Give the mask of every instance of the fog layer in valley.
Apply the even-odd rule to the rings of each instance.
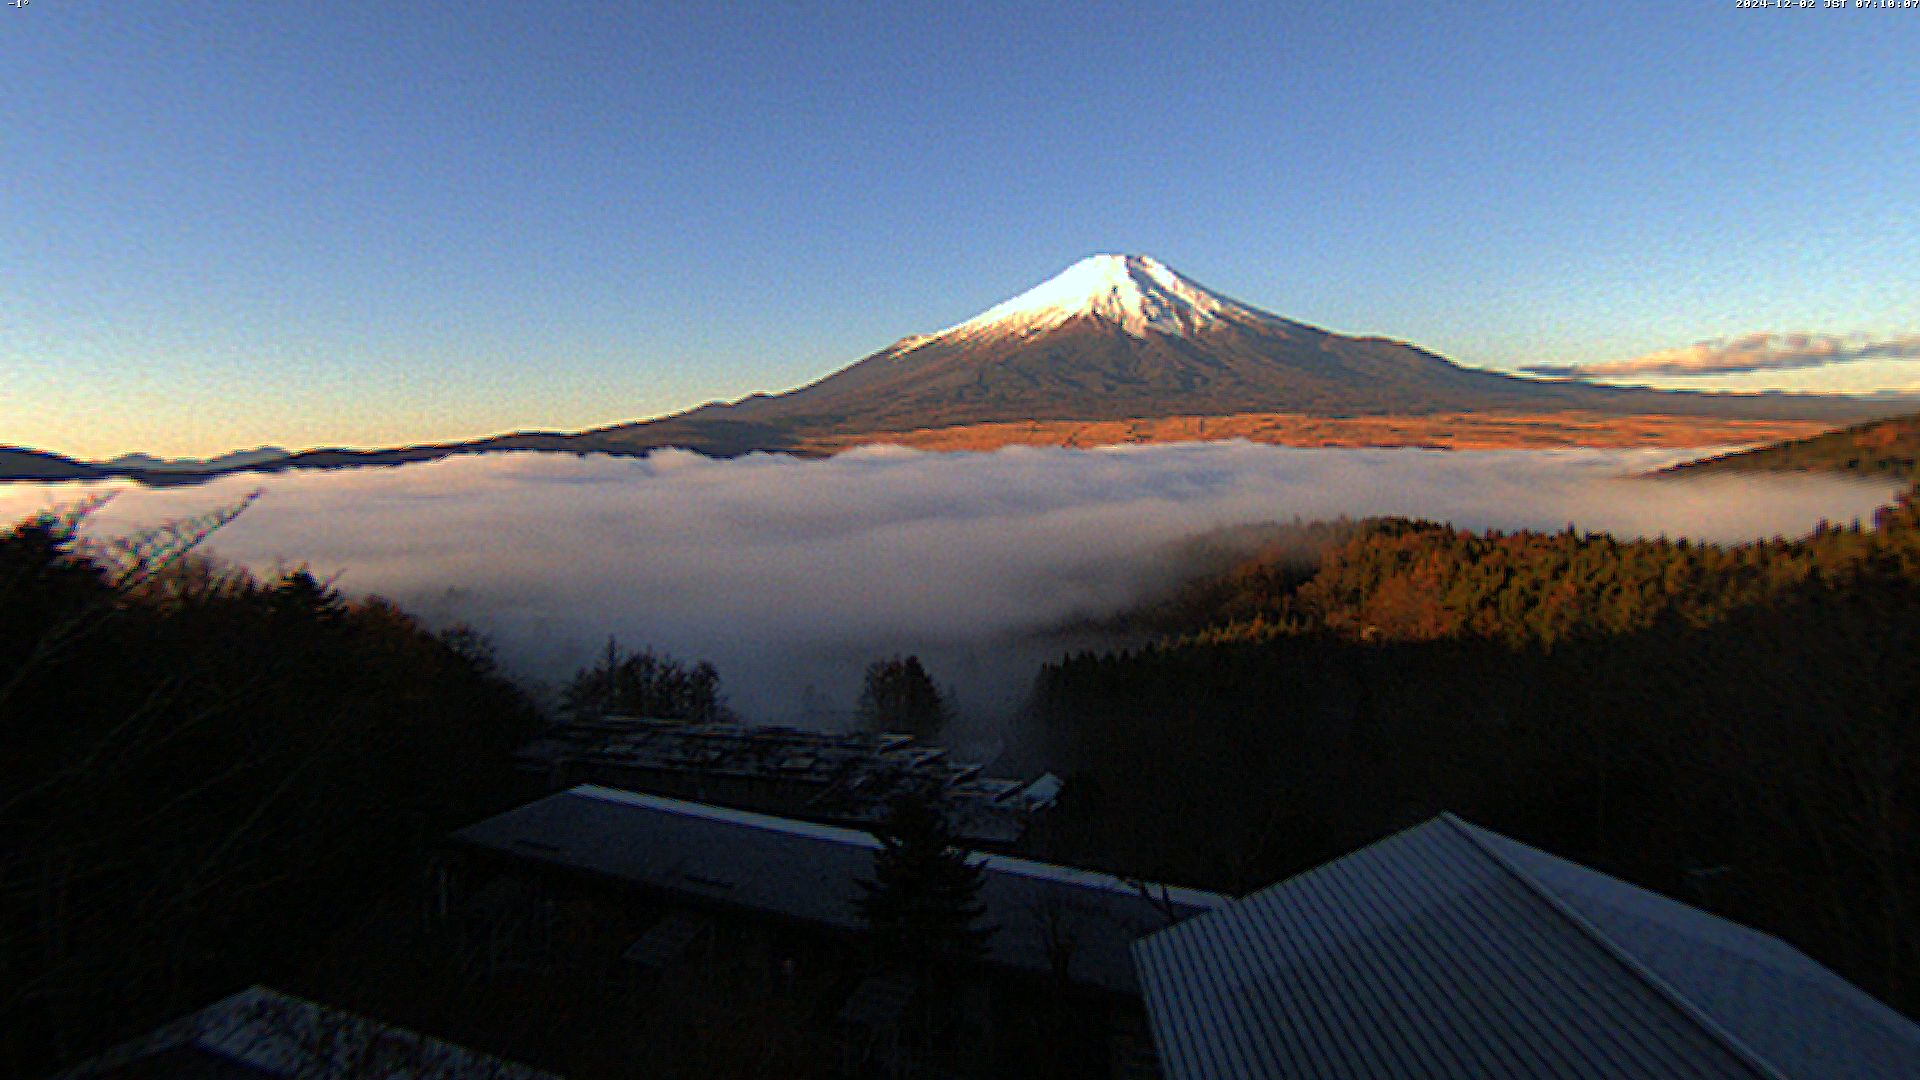
[[[1000,716],[1021,698],[1038,662],[1073,644],[1041,631],[1121,609],[1176,577],[1170,542],[1217,526],[1249,522],[1395,514],[1450,521],[1464,527],[1563,527],[1727,541],[1808,531],[1817,520],[1866,517],[1894,488],[1798,477],[1646,482],[1623,477],[1696,455],[1672,451],[1469,452],[1299,449],[1231,442],[1082,450],[1015,448],[984,454],[927,454],[879,447],[817,461],[759,454],[728,461],[669,451],[644,459],[523,453],[465,457],[397,468],[229,477],[197,487],[150,490],[120,485],[0,485],[0,508],[9,520],[104,489],[118,492],[94,526],[107,533],[208,510],[261,487],[263,498],[212,542],[218,556],[266,571],[305,564],[349,593],[382,593],[437,625],[468,621],[490,635],[515,673],[557,683],[613,636],[623,643],[716,662],[733,704],[753,720],[793,720],[810,685],[817,705],[851,709],[866,661],[895,652],[918,652],[974,718]]]

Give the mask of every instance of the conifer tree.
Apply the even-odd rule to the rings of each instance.
[[[927,979],[981,956],[994,928],[978,925],[984,910],[977,898],[985,877],[982,868],[969,862],[969,853],[959,846],[943,813],[927,793],[917,792],[894,799],[884,824],[875,831],[883,846],[875,855],[873,879],[858,882],[864,894],[855,902],[870,928],[877,961]]]
[[[869,664],[858,708],[860,724],[869,731],[907,732],[922,740],[933,739],[943,729],[949,717],[949,709],[933,680],[917,656],[896,656]]]

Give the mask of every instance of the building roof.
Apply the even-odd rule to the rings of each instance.
[[[459,843],[586,872],[671,894],[855,932],[865,927],[855,902],[861,894],[857,881],[871,878],[878,841],[867,832],[584,784],[479,823],[454,834]],[[986,872],[979,899],[986,912],[981,922],[996,929],[986,944],[990,962],[1048,973],[1049,942],[1074,941],[1067,973],[1076,981],[1126,993],[1138,989],[1128,950],[1134,939],[1183,918],[1223,906],[1228,898],[1204,891],[1127,880],[1100,873],[1000,855],[975,853],[970,858]]]
[[[61,1074],[58,1080],[302,1080],[355,1080],[375,1076],[388,1080],[560,1080],[552,1074],[255,985]]]
[[[1370,1077],[1477,1078],[1827,1080],[1890,1080],[1920,1076],[1920,1028],[1777,939],[1683,905],[1443,814],[1374,845],[1141,940],[1134,949],[1154,1034],[1169,1080],[1283,1077],[1293,1080]]]
[[[745,781],[776,786],[782,793],[782,804],[756,807],[858,826],[881,821],[892,796],[911,790],[938,790],[953,828],[970,842],[1011,843],[1019,839],[1033,815],[1051,806],[1059,794],[1061,779],[1048,773],[1030,782],[986,776],[981,765],[950,760],[947,749],[919,744],[911,735],[897,733],[829,732],[783,727],[611,715],[571,723],[515,752],[522,770],[630,789],[657,790],[663,776],[679,782],[665,793],[707,799],[708,792],[686,790],[685,780]],[[720,801],[739,800],[738,791]]]
[[[569,760],[740,777],[775,778],[788,783],[828,787],[901,772],[945,780],[978,774],[978,765],[950,765],[944,749],[916,746],[911,735],[894,733],[826,732],[784,727],[621,716],[575,721],[516,752],[523,765],[542,769]]]

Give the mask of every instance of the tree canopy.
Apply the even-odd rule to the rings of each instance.
[[[869,731],[905,732],[925,741],[937,737],[950,718],[950,710],[944,698],[917,656],[910,655],[903,657],[897,655],[871,663],[866,671],[857,713],[860,724]]]
[[[571,717],[588,718],[611,714],[707,722],[733,719],[732,713],[720,691],[720,676],[713,665],[703,660],[690,666],[665,654],[657,654],[650,648],[627,653],[610,637],[605,651],[593,665],[580,669],[563,692],[562,707]]]
[[[0,833],[0,1075],[41,1076],[75,1055],[131,1036],[297,960],[416,871],[425,843],[512,800],[511,748],[534,728],[535,710],[519,691],[493,674],[489,650],[472,634],[450,643],[377,596],[349,600],[302,569],[269,581],[190,553],[237,508],[129,537],[90,541],[81,529],[94,503],[36,516],[0,534]]]

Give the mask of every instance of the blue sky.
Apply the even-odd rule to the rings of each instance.
[[[905,335],[955,323],[1097,251],[1146,252],[1226,294],[1335,330],[1396,335],[1481,367],[1600,362],[1767,331],[1901,338],[1920,326],[1920,11],[1736,10],[1733,0],[1609,4],[1451,3],[1128,5],[180,4],[114,5],[35,0],[0,14],[0,440],[97,458],[132,449],[192,455],[263,443],[368,445],[608,423],[805,382]],[[1920,361],[1886,360],[1667,384],[1858,388],[1920,384]]]

